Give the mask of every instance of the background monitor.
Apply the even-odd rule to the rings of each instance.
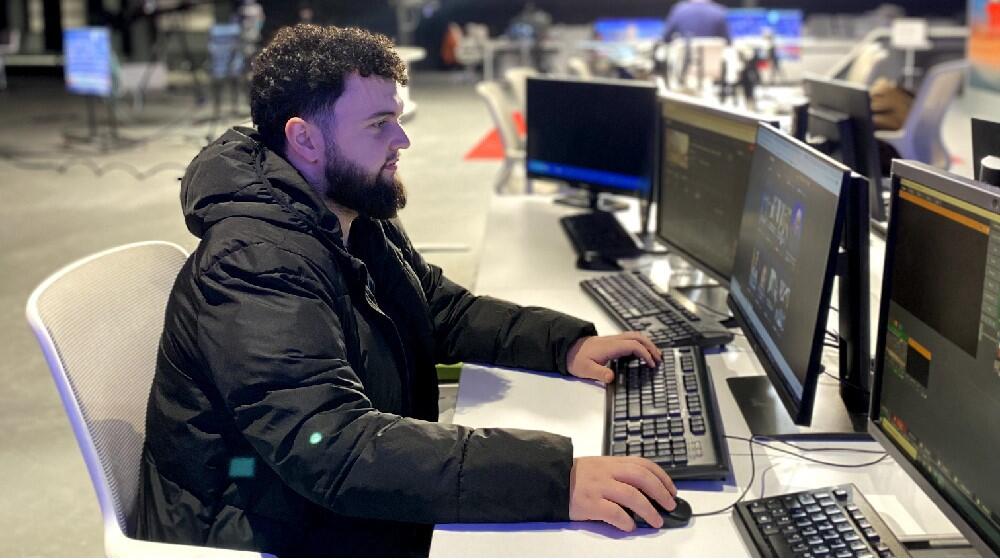
[[[838,80],[809,78],[804,81],[805,92],[809,99],[808,132],[810,136],[824,139],[822,150],[853,170],[869,179],[870,208],[873,218],[880,221],[887,220],[886,206],[888,193],[883,188],[878,145],[874,133],[869,92],[865,87]]]
[[[634,18],[630,19],[614,18],[606,18],[595,21],[593,25],[595,36],[602,41],[626,42],[635,41],[658,41],[662,39],[665,26],[665,20],[661,18]]]
[[[1000,551],[1000,491],[995,470],[1000,454],[1000,320],[1000,191],[920,163],[896,160],[893,165],[892,218],[889,227],[877,339],[874,384],[869,429],[981,553],[995,557]]]
[[[681,254],[722,284],[728,286],[733,266],[759,119],[751,115],[710,106],[693,100],[670,96],[663,99],[660,106],[660,164],[655,231],[658,240]]]
[[[803,21],[803,12],[799,10],[780,10],[756,8],[732,8],[727,11],[727,21],[731,39],[757,38],[765,36],[766,30],[770,30],[774,37],[779,58],[784,59],[799,59],[801,52],[801,44]]]
[[[984,157],[989,156],[1000,157],[1000,123],[972,117],[971,121],[973,156],[973,167],[974,171],[973,176],[978,178],[980,163]]]
[[[783,411],[758,410],[759,393],[774,392],[794,424],[809,425],[811,421],[832,289],[847,204],[843,203],[852,184],[849,169],[792,138],[766,126],[759,126],[730,288],[729,303],[737,322],[742,328],[767,374],[766,378],[742,377],[729,379],[730,386],[754,434],[780,436],[763,418]],[[854,431],[848,421],[842,432]]]
[[[655,84],[622,80],[583,80],[540,78],[529,78],[527,84],[527,131],[526,164],[528,177],[560,180],[595,193],[606,192],[642,197],[649,195],[655,172],[657,113],[657,94]]]
[[[81,27],[63,30],[64,59],[64,75],[68,91],[75,94],[107,97],[112,94],[112,53],[109,27]]]

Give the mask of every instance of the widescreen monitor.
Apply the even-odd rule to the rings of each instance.
[[[655,232],[658,240],[682,255],[723,285],[728,286],[736,253],[739,230],[743,214],[747,185],[760,119],[752,115],[705,104],[692,99],[671,95],[661,101],[659,184],[656,199],[657,203]]]
[[[773,128],[761,125],[758,129],[730,289],[729,305],[764,369],[774,391],[794,424],[810,425],[832,290],[846,209],[847,194],[852,182],[850,169]],[[736,396],[752,429],[750,414],[750,397]],[[729,383],[735,394],[738,386]],[[745,380],[764,379],[740,377]]]
[[[112,94],[112,53],[110,31],[107,27],[82,27],[63,30],[64,58],[64,76],[68,91],[74,94],[107,97]]]
[[[804,88],[809,100],[808,135],[822,140],[822,150],[853,170],[869,179],[870,209],[874,219],[885,222],[888,193],[883,187],[878,145],[875,136],[869,91],[865,88],[848,82],[830,79],[809,78],[804,81]]]
[[[642,198],[648,197],[655,173],[657,114],[657,94],[655,84],[626,80],[585,80],[542,78],[529,78],[527,84],[527,126],[526,169],[529,177],[564,181],[570,185],[587,189],[592,193],[605,192],[635,196]]]
[[[595,20],[593,27],[596,38],[602,41],[619,42],[644,41],[658,41],[662,39],[665,26],[665,20],[661,18],[635,18],[629,19],[613,18]]]
[[[1000,460],[1000,212],[1000,190],[917,162],[896,160],[892,169],[892,216],[887,237],[869,430],[983,555],[995,557],[1000,553],[1000,486],[996,482],[996,466]]]
[[[1000,123],[978,118],[971,118],[973,158],[973,176],[978,179],[979,177],[980,166],[983,159],[988,156],[1000,157]]]
[[[801,44],[803,21],[803,14],[801,10],[789,10],[754,8],[732,8],[727,11],[727,21],[731,39],[760,38],[770,31],[776,42],[778,56],[782,59],[799,59],[801,52]]]

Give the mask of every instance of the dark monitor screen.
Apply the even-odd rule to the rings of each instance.
[[[1000,123],[985,120],[976,118],[971,118],[973,154],[973,176],[979,179],[979,174],[980,164],[983,158],[990,156],[1000,157]]]
[[[808,131],[810,135],[823,137],[829,141],[829,155],[870,180],[870,208],[874,217],[884,220],[882,185],[882,174],[872,118],[870,96],[866,88],[843,81],[828,79],[805,79],[804,86],[809,102]],[[837,128],[837,118],[846,118],[849,125],[846,130]]]
[[[728,285],[735,259],[739,229],[743,214],[747,184],[756,138],[758,120],[754,117],[669,96],[661,102],[661,152],[656,224],[656,234],[659,240],[681,253],[720,282]]]
[[[738,321],[744,329],[775,390],[796,424],[809,424],[826,325],[844,212],[841,200],[850,176],[850,170],[807,146],[767,126],[760,125],[758,131],[730,289],[730,304]]]
[[[974,546],[993,557],[1000,551],[1000,486],[996,482],[996,466],[1000,460],[1000,216],[997,212],[1000,191],[922,164],[898,161],[893,164],[892,215],[888,235],[878,331],[870,431],[955,522]]]
[[[528,177],[560,180],[593,190],[644,197],[650,192],[655,170],[655,148],[657,121],[657,98],[655,85],[623,80],[584,81],[567,79],[529,78],[527,84],[527,129],[526,164]]]

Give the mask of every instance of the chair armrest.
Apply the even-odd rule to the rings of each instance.
[[[258,552],[164,543],[133,539],[123,535],[116,527],[105,531],[105,554],[111,558],[127,557],[136,558],[161,558],[165,557],[178,558],[260,558],[269,556]]]

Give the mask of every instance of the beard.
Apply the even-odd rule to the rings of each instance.
[[[341,156],[335,145],[331,145],[327,153],[327,166],[325,172],[327,183],[325,196],[333,202],[356,211],[361,215],[380,220],[395,218],[399,210],[405,207],[407,200],[405,187],[395,174],[386,179],[380,171],[371,177],[361,167]]]

